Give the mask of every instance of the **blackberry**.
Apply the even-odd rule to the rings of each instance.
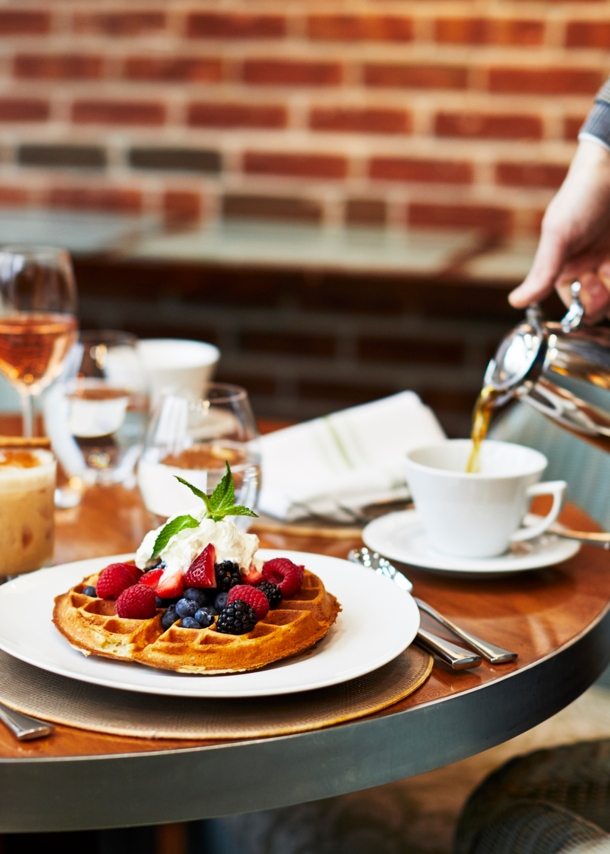
[[[237,599],[228,605],[220,614],[217,619],[216,628],[218,632],[229,634],[239,635],[247,633],[253,629],[257,621],[253,608],[243,600]]]
[[[94,586],[87,586],[82,591],[84,595],[91,597],[95,597],[97,596],[96,589]]]
[[[270,609],[274,609],[278,607],[282,600],[282,595],[277,585],[272,582],[264,581],[255,586],[264,593],[268,600]]]
[[[226,560],[222,562],[215,564],[215,573],[217,585],[218,592],[227,592],[233,587],[242,583],[241,575],[238,564],[233,561]]]

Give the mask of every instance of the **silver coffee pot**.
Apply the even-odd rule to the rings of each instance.
[[[513,398],[518,398],[576,435],[610,452],[610,413],[578,396],[574,391],[562,386],[560,378],[565,378],[572,389],[580,384],[569,380],[580,380],[602,389],[610,389],[610,329],[581,325],[584,311],[580,298],[581,283],[575,281],[571,287],[571,304],[564,318],[559,322],[544,321],[540,308],[535,305],[527,309],[526,319],[507,335],[500,344],[485,373],[484,386],[493,389],[493,408],[501,406]]]

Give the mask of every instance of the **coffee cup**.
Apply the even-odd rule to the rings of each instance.
[[[542,534],[555,521],[561,509],[567,485],[565,481],[539,482],[548,463],[546,457],[534,449],[506,442],[487,440],[481,446],[479,473],[467,473],[466,468],[472,447],[472,440],[458,439],[413,449],[406,456],[406,478],[430,545],[438,551],[448,555],[471,558],[486,558],[504,554],[512,543],[532,539]],[[552,495],[552,507],[546,516],[529,527],[522,524],[532,498],[539,495]]]
[[[157,404],[164,392],[183,390],[191,392],[196,398],[200,396],[206,383],[211,380],[220,355],[219,349],[211,344],[199,341],[178,339],[145,339],[138,342],[138,353],[148,376],[153,406]]]

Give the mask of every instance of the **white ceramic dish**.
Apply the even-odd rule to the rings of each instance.
[[[63,676],[107,687],[153,694],[198,697],[250,697],[285,694],[316,689],[344,682],[377,669],[399,655],[413,640],[419,627],[419,612],[411,596],[398,590],[392,582],[367,569],[336,558],[308,553],[262,549],[256,554],[266,560],[283,555],[305,565],[322,579],[328,590],[338,597],[343,609],[327,636],[312,649],[296,657],[279,662],[260,671],[219,676],[186,675],[84,655],[71,647],[51,622],[54,597],[66,591],[86,576],[98,571],[109,563],[132,556],[116,556],[86,560],[37,571],[0,586],[0,649],[27,663]]]
[[[581,545],[577,541],[546,534],[532,541],[513,543],[506,554],[490,558],[471,558],[453,557],[434,550],[428,543],[421,519],[416,510],[412,509],[385,515],[374,520],[364,528],[362,536],[369,549],[376,551],[393,560],[419,567],[437,571],[477,575],[483,574],[487,575],[506,574],[536,569],[556,564],[568,559],[579,551]]]

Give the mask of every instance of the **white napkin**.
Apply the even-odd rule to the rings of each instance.
[[[407,391],[367,404],[349,409],[263,436],[260,440],[262,455],[262,489],[259,501],[259,510],[278,518],[291,521],[316,513],[337,515],[338,504],[354,508],[378,501],[408,496],[403,469],[404,454],[411,448],[444,440],[445,435],[432,411],[424,405],[415,393]]]

